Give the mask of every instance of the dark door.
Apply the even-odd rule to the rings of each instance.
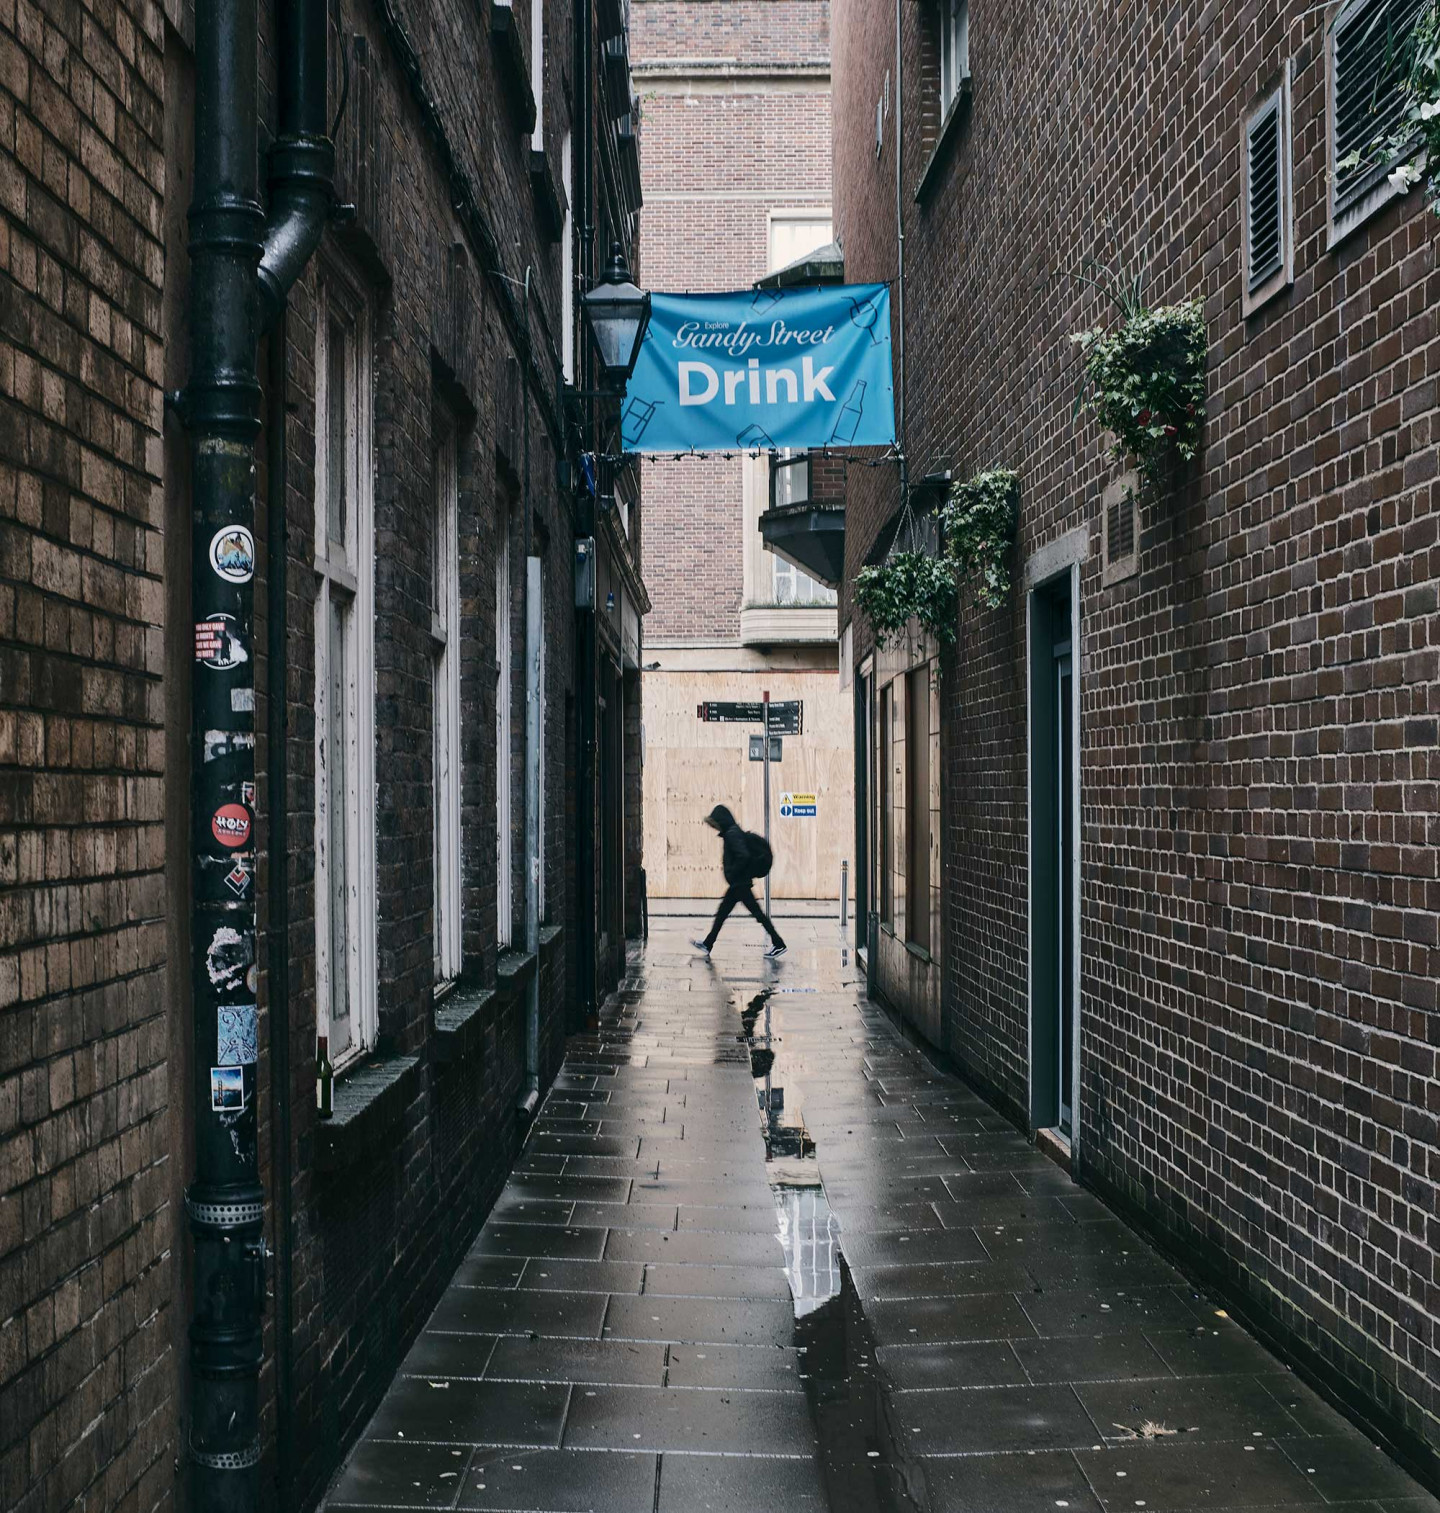
[[[1031,1061],[1031,1117],[1035,1128],[1055,1129],[1068,1140],[1074,1136],[1073,1094],[1076,1068],[1077,856],[1078,773],[1075,686],[1071,638],[1072,599],[1069,573],[1032,593],[1030,623],[1030,831]]]

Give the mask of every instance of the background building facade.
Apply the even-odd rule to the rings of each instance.
[[[653,665],[645,679],[645,869],[651,897],[706,897],[718,890],[718,848],[701,821],[717,801],[730,806],[748,830],[763,829],[763,764],[749,760],[749,737],[759,726],[703,724],[695,714],[703,700],[802,700],[804,734],[782,737],[780,764],[771,769],[775,896],[836,898],[851,806],[849,700],[838,677],[835,592],[766,548],[759,531],[760,514],[771,504],[771,458],[763,455],[646,460],[647,573],[656,605],[646,624],[647,656]],[[645,111],[646,274],[650,287],[671,292],[742,289],[831,242],[828,2],[820,0],[695,5],[679,0],[640,0],[631,8],[636,76]],[[802,458],[776,474],[782,501],[820,490],[823,466]],[[816,794],[816,817],[781,818],[778,798],[786,791]]]
[[[17,1508],[186,1506],[190,1281],[184,1189],[192,1173],[190,681],[196,667],[255,661],[253,837],[231,876],[260,904],[254,959],[206,958],[203,971],[248,974],[258,1005],[257,1080],[268,1275],[260,1438],[265,1506],[313,1506],[490,1207],[523,1136],[526,1094],[553,1075],[565,1030],[584,1020],[585,921],[595,918],[592,994],[615,982],[628,920],[611,912],[604,868],[638,870],[638,698],[598,709],[597,684],[639,674],[639,496],[610,511],[584,489],[588,374],[576,291],[614,240],[635,263],[639,203],[637,136],[621,6],[600,3],[578,48],[569,0],[436,9],[391,2],[330,7],[328,121],[336,121],[338,215],[263,343],[252,634],[199,640],[190,609],[190,444],[167,396],[190,381],[187,211],[194,192],[194,14],[188,5],[30,8],[0,12],[0,262],[0,890],[0,1505]],[[575,592],[575,541],[593,537],[617,616],[587,639]],[[261,181],[276,117],[276,48],[285,1],[260,12]],[[533,748],[540,800],[537,941],[527,941],[524,799]],[[316,1117],[316,1035],[328,1032],[336,1117]],[[605,818],[599,844],[576,843],[593,810]],[[538,688],[538,744],[526,745],[530,689]],[[533,605],[539,661],[527,667],[527,602]],[[593,93],[575,94],[582,55]],[[594,862],[588,913],[580,868]]]
[[[905,230],[908,473],[922,507],[939,483],[1001,464],[1020,473],[1022,494],[1010,603],[990,612],[963,598],[954,652],[914,635],[882,657],[844,594],[840,612],[855,634],[862,818],[880,990],[1005,1107],[1067,1154],[1074,1170],[1224,1287],[1243,1315],[1434,1479],[1440,1432],[1434,1197],[1437,1163],[1436,712],[1440,712],[1433,219],[1417,195],[1398,197],[1384,175],[1336,167],[1369,133],[1352,100],[1393,100],[1383,50],[1418,10],[1398,3],[1369,35],[1299,1],[1266,10],[1101,7],[1064,0],[930,0],[900,8],[904,47],[897,59],[894,8],[837,0],[834,16],[836,226],[852,281],[896,276],[897,177]],[[1094,418],[1074,409],[1074,332],[1116,319],[1079,267],[1087,252],[1114,266],[1146,267],[1148,304],[1202,300],[1210,350],[1204,452],[1174,487],[1130,495]],[[895,473],[851,471],[846,581],[884,548],[900,504]]]

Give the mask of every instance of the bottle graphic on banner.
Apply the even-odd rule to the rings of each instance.
[[[856,381],[847,398],[829,438],[829,444],[849,445],[853,442],[863,414],[866,381],[862,379]]]

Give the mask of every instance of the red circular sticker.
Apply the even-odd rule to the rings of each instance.
[[[250,814],[246,807],[237,803],[229,803],[220,807],[212,817],[212,832],[217,842],[227,847],[238,848],[244,845],[249,839],[251,824]]]

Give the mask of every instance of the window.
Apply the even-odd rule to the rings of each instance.
[[[775,272],[830,243],[833,238],[831,211],[826,208],[820,209],[771,211],[769,222],[769,272]]]
[[[512,945],[513,911],[512,749],[512,695],[513,677],[511,555],[507,513],[501,522],[496,562],[496,804],[497,833],[497,941],[502,950]]]
[[[968,0],[940,0],[940,36],[939,40],[940,66],[941,118],[945,120],[970,76],[968,46]]]
[[[561,174],[563,195],[565,204],[561,240],[562,277],[561,282],[562,306],[561,316],[562,374],[566,384],[575,384],[575,279],[572,212],[570,207],[573,193],[572,139],[567,132],[561,150]]]
[[[876,797],[879,814],[879,893],[881,921],[893,929],[895,912],[895,838],[894,834],[895,758],[895,685],[892,681],[881,690],[879,732],[879,780]]]
[[[772,554],[773,572],[774,604],[782,605],[829,607],[837,603],[836,592],[820,584],[803,571],[777,555]]]
[[[928,952],[931,945],[930,923],[931,907],[930,868],[931,834],[931,729],[930,666],[926,664],[906,674],[906,761],[905,788],[907,852],[906,863],[906,938],[910,943]]]
[[[531,86],[535,104],[535,121],[532,131],[532,151],[544,151],[544,0],[531,0],[530,8]]]
[[[317,321],[315,517],[316,609],[315,613],[316,713],[315,873],[317,1034],[328,1035],[330,1059],[337,1067],[373,1045],[377,1023],[374,956],[374,767],[372,405],[368,314],[356,291],[328,268],[321,275]]]
[[[1347,159],[1399,125],[1404,109],[1403,87],[1408,65],[1408,45],[1417,20],[1429,0],[1361,0],[1342,11],[1329,32],[1331,245],[1396,195],[1386,176],[1399,159],[1372,163],[1368,158],[1343,168]]]
[[[437,402],[434,407],[433,473],[434,515],[432,535],[431,628],[433,735],[433,852],[434,904],[433,935],[434,977],[437,987],[459,976],[461,951],[460,783],[458,497],[457,439],[453,423]]]
[[[1245,179],[1243,196],[1244,308],[1248,316],[1293,281],[1293,209],[1291,185],[1291,124],[1289,67],[1281,84],[1251,115],[1245,127]]]

